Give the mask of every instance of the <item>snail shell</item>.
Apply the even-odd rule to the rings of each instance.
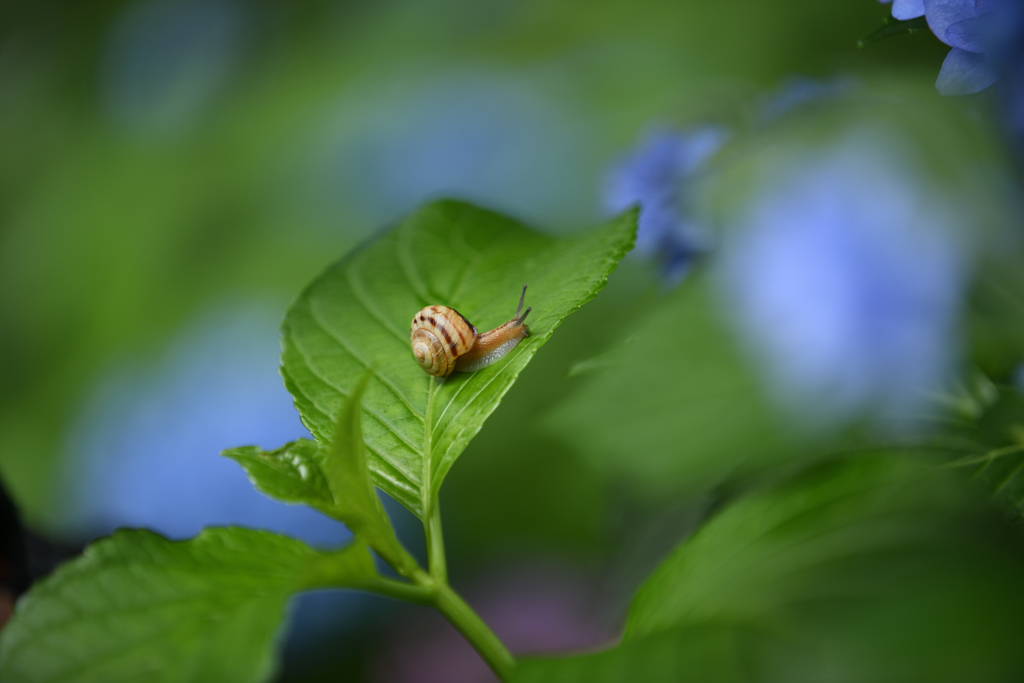
[[[439,377],[445,377],[453,372],[472,372],[498,361],[510,352],[523,339],[530,335],[524,321],[532,308],[523,309],[526,289],[525,285],[515,317],[493,330],[480,334],[475,326],[453,308],[437,305],[425,307],[414,316],[411,327],[411,341],[413,353],[418,363],[428,374]]]

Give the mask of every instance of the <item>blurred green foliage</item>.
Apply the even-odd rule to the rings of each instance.
[[[984,97],[942,101],[932,85],[947,48],[927,32],[890,38],[858,50],[857,43],[888,11],[874,1],[706,4],[663,0],[384,3],[246,2],[246,32],[227,78],[186,123],[168,133],[125,124],[110,115],[103,96],[115,30],[139,3],[50,1],[0,4],[0,471],[32,524],[60,528],[62,480],[77,454],[71,427],[98,381],[125,359],[150,363],[195,313],[227,297],[270,299],[293,296],[315,272],[435,191],[473,196],[555,233],[596,223],[602,175],[608,164],[652,124],[727,123],[736,133],[699,205],[719,223],[740,212],[756,178],[799,149],[833,139],[852,124],[869,122],[915,153],[936,189],[969,195],[977,233],[966,236],[979,255],[971,297],[964,309],[972,346],[964,365],[976,364],[1001,386],[956,428],[951,458],[999,494],[1011,511],[1020,509],[1020,402],[1005,383],[1024,352],[1019,240],[1000,230],[1018,219],[1004,157]],[[822,456],[816,440],[787,428],[766,398],[700,276],[665,295],[641,262],[626,262],[603,294],[560,327],[453,469],[444,488],[446,533],[457,575],[506,556],[561,555],[614,575],[623,548],[649,559],[689,534],[705,507],[730,499],[768,469],[776,477]],[[483,82],[476,95],[546,128],[518,160],[496,155],[465,164],[467,178],[491,166],[511,169],[488,186],[404,185],[387,173],[416,165],[402,155],[468,106],[459,89]],[[730,680],[748,670],[730,658],[750,641],[759,653],[775,645],[745,624],[675,624],[667,631],[592,657],[592,678],[636,669],[632,655]],[[854,93],[764,123],[763,103],[793,75],[832,80],[837,74],[855,83]],[[894,603],[891,625],[916,611],[936,587],[976,571],[994,582],[980,604],[1005,587],[1005,605],[1018,605],[999,550],[987,545],[992,524],[983,520],[979,549],[995,558],[990,571],[966,564],[921,585]],[[853,610],[827,625],[881,658],[886,653]],[[647,567],[608,589],[612,620]],[[685,522],[649,535],[670,500]],[[977,622],[974,606],[941,602],[943,625],[957,614]],[[943,559],[964,546],[959,531],[934,546]],[[914,482],[915,521],[936,502]],[[425,154],[430,172],[461,163],[456,156]],[[950,646],[937,676],[958,672],[958,647]],[[737,582],[706,595],[714,602],[752,588]],[[731,505],[752,507],[787,493],[769,493]],[[994,662],[1003,661],[1001,631],[990,641]],[[859,476],[830,464],[835,483]],[[829,620],[803,611],[809,631]],[[559,680],[541,664],[537,680]],[[786,640],[777,661],[792,664]],[[374,154],[394,157],[382,171]],[[703,532],[725,534],[719,520]]]
[[[592,221],[602,166],[653,118],[681,121],[727,113],[748,95],[795,72],[824,77],[841,70],[860,74],[908,69],[925,79],[943,50],[924,36],[888,41],[863,52],[854,47],[855,38],[877,22],[881,10],[872,3],[825,4],[808,0],[777,8],[750,1],[725,10],[700,3],[645,2],[579,3],[333,3],[308,1],[296,3],[248,2],[250,32],[232,77],[186,129],[168,139],[118,127],[103,115],[99,89],[114,27],[135,5],[124,2],[6,4],[0,14],[0,200],[0,317],[3,321],[0,467],[30,519],[38,522],[52,514],[53,474],[68,446],[65,429],[90,387],[108,366],[127,356],[149,359],[193,311],[226,292],[287,295],[297,290],[306,277],[378,225],[359,220],[343,186],[332,184],[322,157],[333,130],[355,135],[390,105],[388,95],[461,69],[515,74],[586,124],[586,152],[574,159],[573,193],[557,211],[583,224]],[[508,187],[506,202],[516,207],[516,187]],[[547,215],[530,217],[550,225]]]
[[[706,681],[847,681],[901,680],[910,681],[1010,681],[1022,674],[1012,626],[1024,598],[1016,579],[1023,549],[1006,524],[958,478],[924,465],[923,459],[905,459],[888,453],[859,455],[828,463],[727,505],[683,545],[676,549],[643,585],[633,601],[621,646],[604,652],[576,657],[523,662],[516,681],[623,680],[624,675],[652,681],[673,681],[692,675]]]
[[[706,279],[699,277],[669,294],[647,318],[636,322],[630,331],[637,339],[613,352],[605,371],[577,379],[576,393],[545,417],[544,426],[548,432],[562,437],[609,478],[633,483],[635,496],[645,495],[663,500],[717,486],[727,477],[791,461],[798,449],[796,435],[788,433],[785,421],[771,405],[753,372],[716,310],[717,302],[708,290]]]

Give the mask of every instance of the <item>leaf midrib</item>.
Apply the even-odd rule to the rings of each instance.
[[[428,375],[426,408],[423,418],[423,446],[421,455],[421,482],[419,506],[424,520],[429,519],[432,512],[432,457],[434,441],[433,435],[435,426],[433,416],[434,404],[440,384],[445,379],[437,380]],[[467,223],[464,218],[467,212],[463,211],[455,220],[447,238],[453,251],[464,261],[464,265],[452,286],[452,290],[447,297],[440,298],[452,303],[462,284],[483,258],[484,254],[465,243],[464,234]],[[395,251],[400,270],[421,300],[428,301],[430,286],[421,277],[415,260],[410,252],[412,241],[406,238],[406,230],[400,229],[395,241]],[[458,390],[445,407],[445,413],[448,407],[465,385]],[[465,251],[472,251],[473,257],[467,257]],[[459,244],[453,241],[457,234],[459,238]]]

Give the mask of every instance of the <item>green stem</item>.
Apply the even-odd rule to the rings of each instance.
[[[502,643],[476,613],[445,583],[439,583],[436,587],[435,606],[477,650],[501,681],[506,682],[511,680],[511,674],[516,661]]]
[[[429,565],[429,580],[433,582],[434,598],[433,603],[436,609],[455,626],[478,652],[502,681],[508,681],[515,663],[512,656],[501,642],[483,621],[452,589],[448,584],[445,553],[439,504],[435,501],[433,508],[424,523],[424,527]]]
[[[435,502],[432,512],[424,523],[424,528],[430,575],[439,583],[447,583],[447,578],[446,558],[443,538],[442,525],[439,507],[439,503]]]
[[[357,585],[360,589],[397,599],[424,605],[433,605],[436,600],[436,587],[432,585],[411,584],[386,578],[379,578]]]
[[[374,579],[358,584],[357,588],[392,598],[435,607],[471,644],[491,668],[502,682],[510,681],[515,660],[499,639],[472,609],[447,583],[435,581],[421,571],[415,578],[416,584],[385,578]]]

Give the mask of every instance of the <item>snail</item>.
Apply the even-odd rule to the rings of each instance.
[[[414,316],[411,327],[411,342],[414,355],[418,363],[428,374],[438,377],[446,377],[454,371],[463,372],[473,372],[496,362],[516,347],[521,340],[529,336],[529,331],[524,322],[532,308],[523,309],[526,289],[525,285],[515,317],[493,330],[480,334],[475,326],[453,308],[437,305],[425,307]]]

